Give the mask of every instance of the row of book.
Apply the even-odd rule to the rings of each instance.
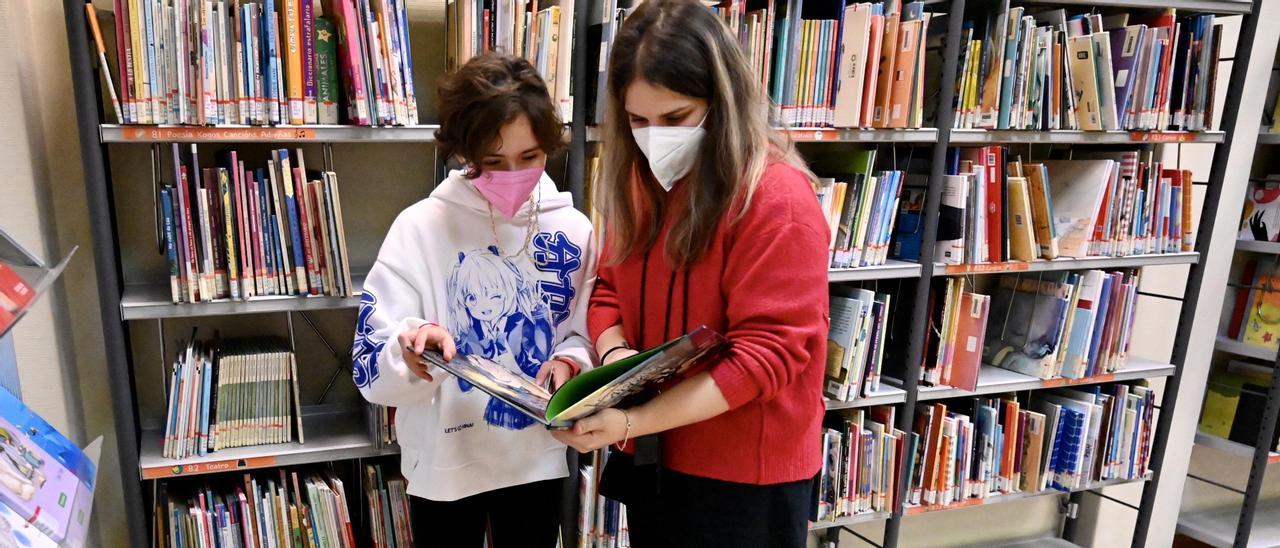
[[[1020,159],[1010,159],[1004,147],[952,149],[941,202],[935,254],[942,264],[981,264],[994,262],[1048,260],[1061,257],[1120,256],[1185,252],[1193,249],[1192,224],[1193,188],[1190,170],[1165,169],[1152,152],[1088,152],[1078,154],[1082,159],[1044,161],[1024,164]]]
[[[405,0],[265,0],[114,0],[117,70],[121,90],[116,110],[123,124],[256,125],[349,124],[358,125],[414,125],[419,122]]]
[[[893,0],[872,3],[832,2],[794,0],[759,2],[724,0],[720,4],[732,32],[736,34],[769,95],[780,108],[781,123],[793,127],[918,128],[923,122],[926,41],[932,14],[924,11],[924,3]]]
[[[234,447],[288,442],[296,439],[299,444],[304,442],[299,398],[296,360],[285,342],[277,338],[232,339],[210,342],[196,341],[194,330],[191,340],[183,343],[174,361],[169,385],[163,456],[167,458],[182,459]]]
[[[345,548],[358,546],[344,482],[331,471],[278,470],[242,475],[242,484],[213,482],[195,486],[163,484],[157,502],[157,540],[159,545],[174,548],[252,548],[262,546],[298,548]]]
[[[368,431],[374,449],[380,450],[398,443],[396,434],[395,419],[396,408],[366,402],[364,406]]]
[[[175,184],[163,186],[160,196],[172,302],[205,302],[220,299],[247,300],[257,296],[313,295],[346,296],[354,295],[336,172],[308,172],[301,149],[296,149],[292,157],[287,149],[273,150],[265,168],[247,169],[235,150],[218,154],[217,167],[201,168],[196,144],[191,144],[189,164],[185,163],[179,144],[172,145]]]
[[[890,316],[892,295],[861,288],[851,288],[833,285],[830,300],[830,323],[824,393],[830,400],[849,401],[866,396],[879,389],[883,368],[886,345],[889,341]]]
[[[824,421],[822,444],[824,459],[819,479],[816,521],[821,522],[864,513],[892,511],[898,502],[899,478],[912,446],[912,435],[894,427],[895,406],[875,406],[868,408],[828,414]]]
[[[571,82],[574,34],[575,0],[449,0],[445,3],[447,55],[447,69],[453,70],[467,62],[471,57],[492,51],[497,51],[526,58],[537,70],[560,109],[561,120],[572,120],[573,98]]]
[[[331,469],[278,469],[243,474],[237,481],[196,484],[162,483],[156,502],[156,539],[158,545],[175,548],[250,548],[270,546],[282,548],[353,548],[357,546],[372,546],[376,548],[410,548],[414,545],[411,530],[407,484],[397,473],[385,472],[382,464],[365,464],[359,472],[362,477],[345,479]],[[362,487],[363,493],[351,492],[349,500],[346,486],[354,482]],[[367,511],[349,506],[355,500],[363,502]]]
[[[1007,0],[1001,9],[988,15],[981,25],[966,21],[956,85],[954,128],[1053,130],[1172,130],[1201,131],[1211,129],[1222,27],[1210,13],[1181,17],[1170,7],[1148,17],[1133,17],[1125,11],[1106,16],[1095,13],[1068,16],[1063,8],[1032,12],[1023,7],[1010,7]]]
[[[631,547],[627,518],[626,505],[598,493],[604,465],[589,464],[579,467],[579,494],[580,510],[578,518],[579,548],[627,548]],[[607,458],[607,449],[598,453],[601,459]]]
[[[1009,396],[936,403],[919,407],[912,433],[909,457],[909,504],[929,508],[944,508],[972,499],[981,499],[1008,493],[1034,493],[1047,490],[1072,491],[1106,480],[1138,480],[1148,474],[1154,423],[1154,391],[1143,382],[1031,393],[1027,402]]]
[[[369,509],[367,516],[372,544],[376,548],[413,548],[414,542],[410,516],[410,500],[407,491],[407,481],[395,471],[389,471],[381,464],[365,464],[363,471],[364,500]],[[399,470],[398,464],[387,468]]]
[[[1239,273],[1232,312],[1227,328],[1227,337],[1249,345],[1274,350],[1280,348],[1280,278],[1280,263],[1274,258],[1259,260],[1249,259]]]
[[[1107,272],[1092,270],[1036,274],[1005,274],[990,289],[990,295],[975,293],[968,279],[960,276],[937,282],[931,288],[929,307],[931,317],[921,382],[975,391],[982,365],[991,365],[1042,379],[1062,377],[1076,380],[1116,372],[1126,365],[1137,305],[1138,271]]]
[[[1236,360],[1232,360],[1211,370],[1209,377],[1198,430],[1204,433],[1252,447],[1257,443],[1267,402],[1267,396],[1271,382],[1272,370],[1270,366]],[[1280,451],[1280,428],[1267,445],[1271,451]]]
[[[885,264],[890,254],[890,244],[894,229],[900,200],[907,182],[907,174],[900,170],[874,171],[876,155],[875,150],[858,150],[847,154],[831,155],[817,158],[813,165],[818,173],[832,176],[819,178],[816,192],[831,231],[829,244],[830,266],[834,268],[851,268]],[[908,200],[923,200],[923,191],[907,190]]]

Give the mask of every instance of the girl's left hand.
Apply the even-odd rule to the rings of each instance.
[[[581,453],[587,453],[624,440],[627,436],[627,414],[621,410],[609,408],[576,422],[572,428],[555,430],[551,431],[552,436],[559,441],[577,450]]]
[[[553,359],[546,362],[541,366],[535,377],[535,383],[540,386],[546,386],[549,378],[551,382],[551,391],[558,390],[562,385],[573,377],[575,372],[568,364],[561,360],[557,359]]]

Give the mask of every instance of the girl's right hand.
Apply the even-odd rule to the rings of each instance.
[[[414,330],[402,332],[398,337],[404,361],[415,375],[427,381],[432,381],[433,377],[427,371],[428,365],[419,357],[421,353],[428,349],[439,351],[447,362],[455,357],[456,349],[453,338],[447,330],[435,324],[427,323]]]

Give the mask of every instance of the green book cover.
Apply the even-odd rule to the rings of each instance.
[[[727,346],[727,340],[719,333],[702,325],[688,334],[630,357],[602,366],[587,370],[565,383],[553,394],[527,377],[496,362],[477,356],[458,356],[446,362],[438,352],[428,351],[421,355],[425,360],[466,381],[540,422],[554,428],[570,426],[575,420],[614,406],[652,386],[658,385],[686,370],[701,359]]]
[[[318,110],[317,124],[339,124],[338,111],[339,91],[337,57],[336,53],[338,36],[334,22],[326,16],[320,16],[315,19],[315,29],[316,83]]]

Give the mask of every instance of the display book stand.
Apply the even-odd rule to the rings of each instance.
[[[0,428],[6,432],[3,453],[20,461],[28,454],[36,458],[31,460],[30,477],[18,481],[31,487],[30,495],[13,497],[15,486],[13,479],[24,475],[23,470],[6,462],[4,490],[0,497],[0,523],[4,524],[0,541],[29,546],[82,546],[86,539],[103,440],[101,436],[81,449],[21,402],[21,389],[16,363],[0,363]],[[0,263],[18,276],[30,292],[29,297],[0,324],[0,339],[6,337],[38,300],[44,296],[61,275],[78,248],[74,248],[56,264],[50,264],[25,248],[0,227]],[[44,503],[58,504],[59,496],[66,497],[66,506],[42,512]],[[79,465],[86,460],[89,466]]]
[[[1269,362],[1271,382],[1266,393],[1266,404],[1259,423],[1258,438],[1251,444],[1240,443],[1199,431],[1195,435],[1195,446],[1249,460],[1249,472],[1243,489],[1192,470],[1186,475],[1189,479],[1239,495],[1241,500],[1238,511],[1231,507],[1196,510],[1180,513],[1177,526],[1177,533],[1214,546],[1268,546],[1280,544],[1280,529],[1259,515],[1274,516],[1280,511],[1275,501],[1261,501],[1268,467],[1280,461],[1280,455],[1270,447],[1280,416],[1280,375],[1274,374],[1280,367],[1280,353],[1238,341],[1226,335],[1219,334],[1214,341],[1213,350],[1219,356],[1248,358],[1256,362]],[[1280,261],[1280,243],[1239,239],[1234,242],[1235,258],[1255,258],[1261,262]],[[1262,127],[1256,137],[1256,147],[1268,151],[1280,143],[1280,133],[1275,132],[1277,120],[1271,120],[1271,127]],[[1226,283],[1237,291],[1249,291],[1254,288],[1247,279],[1236,283]],[[1236,303],[1229,298],[1222,301],[1225,313]],[[1254,168],[1266,168],[1270,164],[1260,164]],[[1258,154],[1264,163],[1269,156]],[[1272,71],[1280,70],[1280,65],[1273,65]],[[1231,220],[1230,215],[1223,213],[1224,220]],[[1219,332],[1225,331],[1225,326],[1219,326]],[[1273,104],[1267,103],[1263,108],[1270,108]]]
[[[1220,131],[1197,133],[1142,133],[1053,131],[952,131],[952,105],[963,17],[950,17],[944,41],[936,128],[897,130],[784,129],[797,143],[899,143],[930,150],[930,169],[921,260],[918,264],[892,261],[883,267],[831,270],[831,283],[882,279],[917,280],[914,302],[927,302],[929,281],[940,276],[1015,271],[1134,267],[1169,264],[1191,265],[1171,363],[1138,368],[1096,382],[1168,376],[1151,458],[1155,468],[1138,507],[1133,546],[1145,543],[1170,424],[1203,272],[1198,258],[1208,248],[1234,129],[1245,70],[1232,70]],[[1012,263],[976,272],[956,272],[931,261],[947,147],[988,144],[1125,145],[1151,147],[1163,142],[1219,142],[1205,194],[1205,213],[1196,240],[1198,252],[1167,255],[1056,260],[1042,263]],[[63,0],[95,263],[105,346],[121,469],[124,508],[131,546],[148,546],[149,521],[144,488],[167,470],[184,474],[360,459],[396,453],[396,447],[376,449],[360,426],[329,436],[315,430],[305,445],[259,446],[177,463],[143,450],[129,329],[136,322],[154,320],[163,329],[164,319],[285,313],[292,333],[293,315],[315,310],[355,308],[359,298],[304,298],[173,305],[153,288],[126,285],[118,212],[114,205],[114,189],[141,183],[137,181],[111,181],[109,144],[157,145],[161,143],[319,143],[325,148],[326,169],[331,168],[331,143],[432,143],[437,125],[403,127],[291,126],[268,128],[216,128],[120,126],[106,123],[104,101],[81,0]],[[897,428],[910,431],[916,402],[951,397],[1050,388],[1059,384],[1030,378],[1023,383],[980,384],[977,392],[923,389],[917,383],[928,319],[926,307],[917,305],[910,313],[911,342],[902,387],[887,387],[873,396],[852,402],[828,402],[828,409],[899,404]],[[1181,11],[1244,15],[1239,44],[1251,44],[1257,21],[1251,15],[1263,0],[1097,0],[1027,0],[1013,4],[1057,5],[1086,10],[1090,7],[1149,9],[1173,7]],[[596,134],[587,124],[587,78],[573,78],[574,103],[565,179],[578,204],[582,204],[586,149]],[[812,527],[829,542],[839,542],[839,533],[858,523],[879,522],[884,526],[883,542],[872,545],[897,546],[905,511],[898,507],[891,512],[860,515]],[[565,546],[576,537],[576,472],[566,492]],[[587,40],[574,41],[572,73],[592,76]],[[1065,502],[1062,535],[1069,542],[1075,533],[1073,515],[1084,492],[1076,492]],[[929,1],[931,12],[966,14],[966,0]],[[575,36],[587,36],[587,2],[575,2]],[[1233,67],[1248,66],[1249,47],[1241,47]],[[987,504],[1016,497],[986,499]],[[439,178],[441,161],[435,161]]]

